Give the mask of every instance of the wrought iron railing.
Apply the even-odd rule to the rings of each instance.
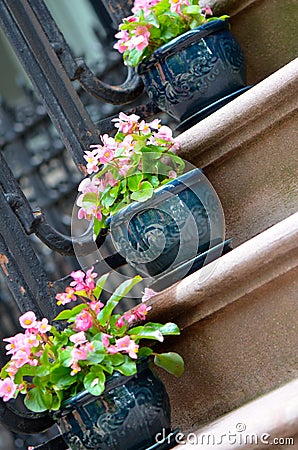
[[[0,0],[0,25],[31,80],[34,90],[41,100],[42,105],[32,99],[31,105],[37,105],[25,122],[20,120],[20,126],[11,128],[12,123],[17,123],[14,112],[2,105],[1,112],[2,129],[0,147],[0,264],[3,276],[20,311],[34,310],[39,317],[44,316],[53,319],[57,313],[55,294],[65,286],[66,280],[60,274],[68,272],[69,262],[74,255],[74,243],[62,219],[67,197],[73,203],[74,189],[84,171],[83,149],[98,141],[99,135],[110,130],[110,118],[93,121],[73,83],[75,80],[94,102],[100,101],[116,105],[126,105],[138,99],[143,90],[143,84],[132,69],[128,71],[126,81],[118,86],[111,86],[105,83],[90,69],[82,58],[75,58],[72,52],[49,12],[43,0]],[[0,420],[12,430],[23,433],[37,433],[51,426],[52,421],[47,414],[36,414],[23,411],[13,404],[8,405],[0,402]],[[133,1],[99,0],[101,9],[104,5],[116,25],[130,10]],[[145,118],[156,114],[159,110],[147,99],[142,105],[137,100],[128,112],[137,112]],[[55,267],[46,268],[46,258],[42,257],[43,249],[51,249],[57,257],[53,264],[64,265],[57,280]],[[47,444],[43,444],[40,449],[66,448],[62,438],[56,438]],[[109,265],[116,268],[125,262],[118,255],[109,258]],[[37,129],[43,129],[41,146]],[[59,255],[67,255],[70,260],[60,259]],[[48,124],[48,116],[54,126]],[[65,200],[64,206],[60,198]],[[62,175],[59,179],[59,169]]]

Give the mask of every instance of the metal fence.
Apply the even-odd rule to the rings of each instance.
[[[119,60],[110,59],[100,73],[89,68],[82,57],[76,59],[49,12],[43,0],[0,0],[0,25],[31,80],[35,92],[26,91],[26,101],[20,107],[12,108],[2,102],[0,110],[0,264],[2,271],[0,282],[0,309],[1,317],[0,338],[17,331],[17,315],[30,309],[35,311],[38,316],[55,317],[57,308],[54,298],[57,291],[63,289],[67,281],[66,275],[78,266],[70,233],[70,221],[78,183],[83,176],[84,168],[83,152],[91,143],[98,142],[99,135],[110,130],[110,117],[122,109],[148,117],[157,113],[158,109],[142,94],[143,85],[132,69],[128,71],[125,82],[120,84],[126,72]],[[34,445],[55,434],[52,429],[48,435],[36,437],[35,442],[28,442],[22,433],[37,433],[48,428],[52,423],[48,415],[30,413],[17,404],[0,402],[0,420],[14,432],[15,447],[22,449],[29,445]],[[100,0],[91,2],[106,28],[107,41],[103,44],[112,46],[110,39],[113,34],[112,23],[108,18],[112,17],[114,25],[120,22],[121,17],[128,15],[132,1]],[[64,442],[58,437],[39,448],[65,448]],[[109,260],[112,266],[117,267],[125,262],[117,256]],[[1,361],[5,358],[3,346],[0,351]],[[101,81],[108,79],[110,84]]]

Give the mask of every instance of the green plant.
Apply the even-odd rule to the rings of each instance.
[[[172,131],[169,127],[161,125],[158,119],[148,123],[133,114],[129,116],[121,112],[118,119],[114,119],[117,132],[114,137],[106,135],[101,136],[102,144],[90,145],[91,151],[85,151],[85,157],[87,164],[86,170],[93,177],[88,177],[81,182],[78,189],[81,194],[77,200],[77,204],[80,208],[78,212],[78,217],[93,221],[94,236],[98,236],[101,229],[108,226],[108,218],[133,201],[143,202],[151,198],[155,189],[181,174],[185,165],[182,159],[173,152],[180,146],[173,140]]]
[[[155,364],[177,376],[183,374],[184,366],[182,358],[175,353],[156,354],[151,347],[140,347],[140,341],[144,339],[163,341],[164,336],[180,334],[177,325],[170,323],[163,324],[149,323],[138,325],[139,321],[144,321],[149,308],[144,302],[132,310],[121,315],[112,313],[119,302],[142,277],[137,276],[122,283],[109,298],[105,305],[100,300],[108,274],[103,275],[95,282],[96,275],[92,268],[85,273],[81,270],[71,273],[73,280],[63,293],[57,294],[58,304],[63,305],[80,298],[81,302],[71,309],[65,309],[57,315],[55,321],[66,321],[65,327],[61,332],[45,318],[39,321],[31,310],[20,317],[20,324],[26,331],[9,338],[5,338],[7,354],[11,355],[10,361],[1,369],[0,396],[5,402],[21,393],[25,394],[24,404],[32,411],[59,410],[62,401],[85,389],[96,397],[105,390],[106,378],[116,371],[126,376],[134,375],[137,371],[137,360],[143,357],[154,357]]]
[[[131,16],[124,18],[122,22],[119,26],[119,32],[116,34],[117,42],[114,46],[119,52],[123,54],[124,63],[129,66],[136,67],[143,60],[147,60],[154,51],[164,44],[187,31],[195,28],[203,24],[216,19],[224,20],[229,17],[225,15],[218,18],[212,16],[212,12],[210,6],[200,7],[199,0],[135,0]]]

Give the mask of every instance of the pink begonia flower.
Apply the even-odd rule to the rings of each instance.
[[[135,0],[134,5],[135,6],[131,9],[134,14],[143,9],[145,17],[150,13],[152,7],[159,3],[161,1],[159,0]]]
[[[160,119],[154,119],[153,121],[149,122],[149,125],[151,129],[158,130],[160,122],[161,122]]]
[[[85,343],[81,346],[81,349],[83,349],[87,351],[89,353],[93,352],[95,349],[94,343],[93,345],[91,342],[87,342]]]
[[[48,323],[48,319],[47,318],[43,318],[40,322],[38,322],[37,328],[40,333],[45,333],[51,330],[51,325]]]
[[[145,288],[144,291],[144,293],[141,300],[143,301],[141,302],[144,302],[150,299],[157,294],[157,292],[150,288]]]
[[[102,336],[102,342],[104,346],[104,347],[108,347],[110,344],[110,343],[109,339],[113,337],[112,336],[105,333],[103,333]]]
[[[103,151],[100,155],[99,158],[99,162],[102,164],[106,164],[114,159],[115,153],[113,149],[106,147],[104,147]]]
[[[90,174],[98,172],[99,170],[98,163],[99,165],[99,157],[97,149],[92,151],[85,151],[84,159],[87,161],[87,166],[86,166],[88,174]]]
[[[87,311],[83,310],[82,312],[78,314],[75,320],[74,327],[77,331],[85,331],[89,329],[93,326],[93,320],[91,314]]]
[[[142,120],[139,125],[139,129],[144,135],[152,133],[151,132],[151,128],[150,124],[145,122],[145,120]]]
[[[70,276],[74,279],[73,280],[70,284],[70,285],[76,292],[79,291],[85,290],[88,292],[92,291],[95,287],[95,283],[94,278],[96,278],[98,274],[94,272],[93,273],[94,267],[93,265],[89,270],[87,270],[86,274],[82,271],[80,270],[71,272]]]
[[[6,353],[7,355],[16,353],[23,345],[24,339],[24,335],[23,333],[19,333],[12,337],[5,338],[2,340],[9,343],[5,347],[7,351]]]
[[[95,217],[100,221],[102,220],[102,216],[101,209],[95,205],[85,208],[83,207],[79,209],[78,214],[78,219],[85,219],[91,221],[93,217]]]
[[[86,360],[88,356],[88,353],[86,349],[82,348],[73,348],[71,351],[71,355],[73,359],[73,361]]]
[[[129,325],[139,320],[145,320],[147,314],[151,309],[153,307],[142,304],[138,306],[131,312],[124,313],[122,317],[121,317],[117,320],[116,325],[119,328],[127,324]]]
[[[7,373],[11,378],[15,378],[13,377],[15,376],[19,369],[20,368],[16,367],[15,361],[11,361],[9,364],[9,365],[6,371],[7,371]]]
[[[71,364],[71,368],[72,370],[70,374],[72,376],[76,375],[80,370],[81,372],[81,367],[79,365],[77,361],[75,361]]]
[[[11,360],[14,361],[15,367],[19,368],[21,367],[30,361],[30,360],[29,356],[27,352],[22,350],[18,350],[12,357]],[[30,352],[29,353],[30,355]]]
[[[146,319],[146,317],[147,313],[153,308],[150,306],[145,305],[147,304],[142,303],[136,308],[134,312],[137,318],[137,319],[142,321]]]
[[[201,8],[201,10],[203,14],[212,16],[213,14],[211,7],[208,5],[204,6],[206,7]]]
[[[118,145],[118,144],[113,137],[112,137],[107,134],[103,134],[105,135],[100,135],[100,137],[104,145],[102,148],[103,149],[99,152],[101,153],[106,149],[110,149],[114,151],[117,149]]]
[[[125,325],[126,325],[125,321],[123,316],[119,318],[118,319],[115,324],[116,326],[116,327],[120,328],[124,326]]]
[[[190,4],[189,0],[170,0],[171,8],[171,12],[176,12],[174,13],[181,14],[182,12],[182,6],[189,6]]]
[[[75,294],[75,290],[70,287],[67,287],[63,293],[58,293],[55,298],[58,300],[57,303],[58,306],[63,305],[64,305],[71,302],[72,301],[76,301],[77,299],[77,297],[73,294]]]
[[[27,312],[21,316],[20,315],[19,321],[22,327],[26,329],[36,327],[37,322],[35,313],[33,311],[29,311]]]
[[[113,48],[117,50],[122,54],[123,53],[128,49],[127,42],[130,39],[129,34],[126,30],[122,30],[116,34],[115,37],[119,41],[114,44]]]
[[[34,347],[38,347],[40,343],[40,339],[39,341],[34,333],[25,333],[24,342],[24,346],[29,349],[29,353],[31,352],[31,348]],[[28,351],[26,350],[25,350],[26,352]]]
[[[139,26],[135,31],[135,33],[130,40],[128,44],[128,49],[131,50],[135,48],[139,51],[141,51],[148,46],[149,42],[150,34],[150,32],[147,27],[143,26]]]
[[[119,129],[119,131],[125,134],[131,133],[134,127],[138,124],[138,120],[140,119],[140,116],[134,114],[128,115],[122,112],[120,112],[118,116],[118,118],[112,119],[112,122],[115,122],[115,127]]]
[[[157,139],[161,139],[166,141],[171,142],[173,141],[172,130],[167,126],[164,125],[159,128],[158,132],[154,134],[154,138]]]
[[[90,308],[97,314],[99,313],[101,309],[104,305],[102,302],[98,301],[93,301],[89,303]]]
[[[97,189],[96,183],[97,179],[95,178],[84,178],[80,183],[78,187],[78,191],[83,193],[83,194],[91,192],[97,193]],[[79,206],[81,206],[80,204]]]
[[[112,354],[114,354],[123,351],[127,353],[133,359],[137,359],[137,354],[139,347],[140,346],[135,343],[135,341],[131,340],[129,336],[124,336],[124,337],[117,340],[116,341],[115,345],[113,346],[108,347],[107,351]]]
[[[69,340],[75,344],[75,345],[79,345],[85,343],[87,341],[86,336],[84,331],[81,331],[69,337]]]
[[[13,381],[11,378],[5,378],[4,380],[0,380],[0,397],[2,397],[4,402],[6,402],[13,398],[16,391],[18,387]]]

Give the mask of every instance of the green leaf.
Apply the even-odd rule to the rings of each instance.
[[[106,281],[109,276],[109,273],[108,273],[106,274],[105,274],[98,279],[96,283],[96,286],[93,292],[94,296],[98,299],[99,298],[101,294]]]
[[[3,379],[9,376],[7,372],[6,371],[8,368],[10,364],[10,360],[9,362],[5,364],[6,365],[2,367],[0,374],[0,378]]]
[[[138,275],[133,278],[134,279],[129,279],[123,282],[121,285],[117,287],[113,294],[110,298],[105,306],[100,312],[97,317],[99,324],[103,326],[107,324],[109,320],[114,309],[118,303],[134,286],[143,279]]]
[[[69,310],[64,310],[60,312],[56,318],[53,320],[67,320],[74,317],[78,314],[84,309],[88,307],[84,304],[80,304]]]
[[[155,329],[152,327],[139,326],[131,329],[128,332],[129,336],[130,334],[134,340],[137,341],[144,338],[149,339],[157,340],[158,341],[163,342],[163,336],[159,330]]]
[[[93,351],[88,354],[87,360],[90,364],[91,363],[97,364],[102,362],[105,357],[105,349],[101,341],[97,340],[96,340],[91,343],[94,345],[94,351]]]
[[[70,367],[72,363],[73,358],[72,358],[71,354],[72,348],[68,348],[62,351],[59,355],[59,359],[63,367]]]
[[[18,371],[16,374],[14,378],[15,383],[17,384],[21,384],[23,380],[23,377],[28,376],[35,376],[37,373],[38,367],[36,366],[30,366],[29,364],[25,364],[25,365],[18,369]],[[1,377],[2,379],[2,375],[1,373]]]
[[[152,185],[149,181],[145,181],[140,184],[140,189],[136,191],[131,194],[131,199],[136,201],[143,202],[151,198],[153,194],[154,190]]]
[[[146,347],[141,347],[138,352],[138,358],[146,357],[150,356],[153,352],[154,351],[150,348]]]
[[[63,389],[68,386],[76,382],[76,378],[75,377],[70,375],[70,369],[65,367],[58,367],[53,370],[51,375],[50,377],[50,381],[54,384],[57,389]]]
[[[114,366],[118,366],[124,363],[125,361],[125,356],[123,354],[119,353],[117,354],[113,354],[109,355],[109,360],[110,360],[112,365]]]
[[[185,13],[191,15],[200,15],[201,9],[199,5],[189,5],[191,6],[186,6],[183,11]],[[204,19],[204,16],[201,17]]]
[[[136,362],[132,360],[126,355],[125,356],[125,362],[122,364],[116,367],[116,370],[122,374],[126,376],[130,376],[135,374],[137,371]]]
[[[133,191],[133,192],[138,190],[141,182],[143,178],[143,174],[141,173],[136,173],[128,177],[128,186],[131,191]]]
[[[165,324],[161,324],[148,322],[144,326],[146,329],[147,327],[153,329],[158,330],[164,335],[180,335],[180,331],[178,326],[175,324],[170,322]]]
[[[60,391],[56,391],[53,395],[51,410],[55,410],[55,411],[59,410],[61,406],[61,402],[63,398],[63,393]]]
[[[155,355],[154,362],[157,366],[162,368],[171,374],[177,376],[175,377],[179,377],[183,374],[184,370],[184,362],[182,358],[179,354],[172,352],[167,353],[159,354]]]
[[[48,392],[44,393],[41,389],[37,388],[34,388],[29,391],[25,397],[24,402],[26,407],[30,410],[34,412],[42,412],[51,409],[52,401],[52,394]]]
[[[84,385],[85,389],[93,395],[97,396],[101,395],[104,390],[105,386],[105,375],[103,371],[100,367],[96,367],[96,371],[92,370],[85,376],[84,381]]]

